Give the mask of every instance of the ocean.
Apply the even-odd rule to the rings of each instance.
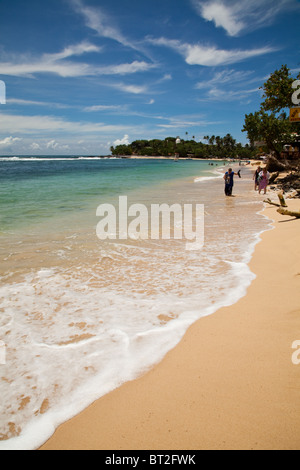
[[[122,384],[143,374],[161,360],[181,339],[189,326],[202,317],[212,314],[222,307],[232,305],[242,297],[255,277],[248,265],[261,233],[270,229],[270,221],[261,214],[263,207],[262,197],[253,192],[252,170],[242,166],[242,179],[235,179],[234,198],[225,198],[223,178],[225,167],[223,162],[185,160],[177,162],[163,159],[113,159],[80,157],[0,157],[0,353],[0,409],[0,449],[36,449],[50,437],[58,425],[77,414],[95,400]],[[99,239],[96,232],[99,221],[96,209],[104,204],[118,208],[120,196],[127,197],[129,207],[138,204],[150,210],[155,204],[204,206],[204,246],[197,250],[186,250],[186,239],[177,239],[172,231],[169,238],[125,238],[120,236],[105,240]]]

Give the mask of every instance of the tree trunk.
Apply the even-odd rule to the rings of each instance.
[[[269,183],[269,185],[272,185],[279,176],[279,172],[275,172],[277,173],[273,173],[270,178]]]
[[[272,202],[269,198],[266,200],[264,200],[264,202],[269,204],[272,205],[277,206],[275,207],[280,207],[280,204],[279,204]]]
[[[291,211],[284,209],[282,207],[280,208],[276,211],[282,215],[286,215],[297,218],[297,219],[299,218],[300,220],[300,211],[298,212]]]
[[[288,207],[285,201],[285,199],[282,193],[279,193],[278,196],[280,203],[281,207]]]
[[[279,193],[278,196],[280,203],[280,205],[275,203],[270,200],[270,198],[269,198],[263,202],[279,207],[280,207],[280,206],[284,208],[286,208],[288,207],[285,201],[285,199],[282,193]]]

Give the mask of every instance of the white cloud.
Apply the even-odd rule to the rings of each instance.
[[[41,148],[39,144],[34,142],[30,145],[30,148],[33,150],[40,150]]]
[[[7,147],[12,145],[22,140],[21,138],[14,138],[11,136],[9,137],[7,137],[2,140],[0,140],[0,145],[4,147]]]
[[[192,1],[201,17],[208,21],[214,22],[216,27],[222,27],[231,36],[237,36],[244,32],[246,33],[252,30],[267,26],[272,23],[278,14],[282,11],[293,9],[299,9],[299,3],[295,0],[192,0]]]
[[[72,105],[60,104],[61,103],[46,102],[30,100],[18,99],[14,98],[11,98],[7,99],[7,104],[14,104],[24,106],[33,106],[50,107],[58,109],[66,109],[72,108],[76,107]]]
[[[195,87],[197,89],[205,89],[218,86],[221,87],[227,84],[232,85],[233,83],[238,84],[243,84],[251,82],[258,82],[262,80],[255,78],[251,79],[250,77],[253,73],[253,71],[239,71],[226,69],[216,73],[211,79],[206,79],[197,83]]]
[[[189,45],[187,48],[186,58],[186,62],[190,65],[217,66],[220,65],[225,65],[239,62],[249,58],[259,56],[273,51],[270,47],[266,47],[257,49],[247,50],[222,50],[215,47],[208,47],[197,45]]]
[[[244,100],[250,95],[254,93],[258,93],[260,88],[248,89],[239,90],[235,91],[231,90],[228,91],[220,88],[214,87],[216,88],[211,88],[208,93],[208,99],[214,101],[223,101]]]
[[[100,48],[87,42],[83,42],[77,45],[70,46],[59,53],[49,54],[44,54],[38,58],[23,56],[19,57],[15,56],[13,62],[4,62],[0,63],[0,73],[5,75],[20,76],[32,76],[36,73],[51,73],[59,75],[63,77],[70,77],[90,75],[95,73],[92,67],[86,64],[77,62],[73,62],[62,60],[70,57],[92,52],[100,52]]]
[[[130,144],[129,139],[129,135],[125,134],[127,135],[124,135],[123,139],[118,139],[113,142],[114,147],[115,146],[122,145],[128,145]]]
[[[44,54],[44,56],[45,60],[49,60],[50,62],[65,59],[69,57],[76,56],[88,53],[97,52],[101,51],[103,49],[98,46],[97,46],[85,41],[83,41],[83,42],[76,45],[72,45],[65,48],[62,52],[54,54]]]
[[[119,90],[125,92],[133,94],[141,94],[149,92],[147,86],[139,85],[129,85],[122,83],[117,83],[108,85]]]
[[[87,6],[80,0],[70,0],[74,7],[77,12],[82,15],[85,21],[86,26],[96,32],[99,36],[111,39],[118,42],[123,45],[135,49],[139,49],[133,43],[124,36],[117,26],[113,25],[112,19],[106,15],[100,7],[95,8]]]
[[[185,130],[188,128],[200,126],[204,126],[212,124],[216,124],[216,121],[212,122],[205,120],[205,116],[201,114],[188,114],[190,115],[185,115],[173,116],[164,118],[160,117],[168,122],[156,125],[160,128],[171,129]]]
[[[203,90],[204,95],[196,100],[199,101],[214,101],[227,102],[239,100],[241,102],[245,103],[246,98],[248,100],[251,95],[260,92],[259,87],[253,88],[253,84],[257,83],[261,83],[261,78],[250,76],[254,73],[251,71],[239,71],[226,69],[215,73],[211,79],[207,79],[197,83],[194,89]]]
[[[148,70],[156,67],[156,65],[148,63],[143,61],[139,62],[135,61],[131,63],[119,64],[121,65],[110,66],[99,68],[97,69],[99,74],[123,75],[128,74],[139,72],[144,72],[148,71]]]
[[[38,150],[42,150],[42,148],[45,148],[49,150],[54,150],[56,151],[61,150],[66,151],[70,148],[68,144],[61,144],[55,140],[53,138],[51,141],[44,143],[40,144],[36,143],[35,142],[30,145],[30,149],[37,151]]]
[[[11,115],[2,113],[0,116],[0,125],[1,131],[9,133],[13,131],[19,134],[32,134],[34,135],[52,133],[55,131],[60,133],[64,132],[72,135],[77,134],[88,135],[100,133],[108,133],[121,132],[128,129],[128,125],[113,125],[101,123],[68,121],[61,118],[56,118],[52,116],[44,116],[38,115],[34,116],[20,115]]]
[[[214,22],[216,27],[222,27],[226,30],[229,35],[234,36],[238,34],[245,26],[243,22],[238,19],[238,5],[235,7],[229,7],[220,1],[216,1],[212,2],[199,2],[199,8],[201,12],[201,15],[205,20]],[[240,4],[243,2],[239,2]]]
[[[197,44],[193,45],[185,43],[182,43],[178,40],[172,40],[164,38],[154,39],[148,38],[148,42],[157,45],[168,47],[175,50],[183,56],[187,64],[192,65],[198,65],[211,67],[236,63],[247,59],[253,57],[273,52],[277,49],[266,46],[258,49],[242,50],[234,49],[236,50],[229,50],[219,49],[215,46],[208,46]]]
[[[92,106],[86,107],[85,106],[84,111],[89,112],[94,112],[105,111],[103,112],[110,111],[118,111],[125,110],[125,107],[120,105],[94,105]]]
[[[0,74],[15,76],[27,76],[31,77],[38,73],[49,73],[58,75],[64,78],[71,77],[106,75],[122,75],[131,74],[139,72],[145,72],[157,66],[144,61],[134,61],[131,63],[127,63],[100,67],[80,62],[73,62],[65,59],[87,53],[96,52],[100,52],[101,48],[87,42],[82,43],[65,48],[62,52],[50,54],[43,54],[40,58],[36,58],[25,56],[17,57],[15,56],[13,61],[0,63]]]
[[[47,149],[52,148],[50,149],[55,149],[57,148],[59,144],[54,140],[49,141],[46,145]]]

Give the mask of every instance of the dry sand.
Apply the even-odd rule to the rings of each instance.
[[[257,245],[250,267],[257,277],[250,287],[246,296],[233,306],[221,309],[213,315],[200,320],[190,328],[178,346],[166,355],[163,361],[142,377],[121,387],[100,399],[76,417],[59,427],[54,435],[41,449],[71,449],[138,450],[263,449],[300,449],[300,365],[292,364],[293,342],[300,339],[300,221],[276,214],[276,207],[266,207],[265,214],[274,220],[276,229],[263,234],[261,243]],[[300,200],[288,201],[290,209],[300,210]]]

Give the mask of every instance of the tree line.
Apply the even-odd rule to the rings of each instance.
[[[112,155],[162,156],[173,156],[178,153],[180,157],[208,158],[214,157],[225,158],[250,158],[255,154],[255,149],[251,148],[247,143],[244,147],[229,134],[223,137],[217,136],[206,136],[202,139],[207,142],[196,142],[194,135],[191,139],[180,139],[180,143],[177,143],[179,138],[173,137],[168,137],[163,140],[156,139],[150,140],[137,140],[128,145],[120,145],[110,148]]]

